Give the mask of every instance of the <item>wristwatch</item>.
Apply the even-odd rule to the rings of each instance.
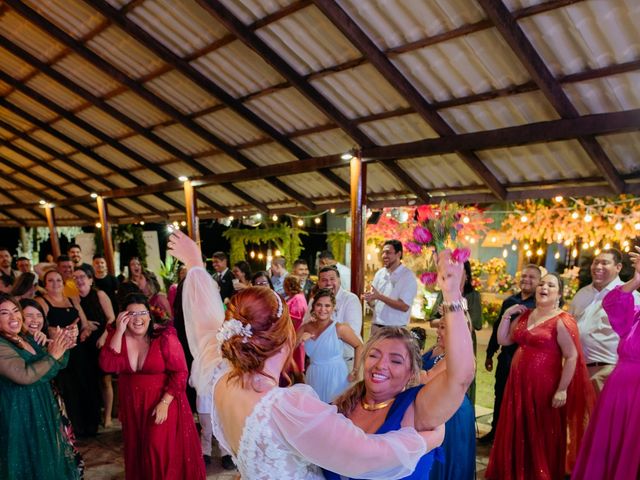
[[[468,304],[466,298],[463,297],[457,300],[450,302],[441,302],[442,307],[445,312],[468,311]]]

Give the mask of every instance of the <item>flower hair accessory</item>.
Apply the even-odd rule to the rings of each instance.
[[[219,345],[228,340],[236,336],[240,336],[243,337],[242,343],[247,343],[248,339],[252,337],[252,329],[250,324],[245,325],[237,319],[231,319],[224,322],[216,335]]]

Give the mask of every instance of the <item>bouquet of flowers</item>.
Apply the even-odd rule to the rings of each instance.
[[[457,262],[463,263],[470,257],[470,250],[466,248],[458,248],[456,241],[459,237],[459,232],[464,228],[458,205],[454,203],[448,204],[442,201],[437,210],[428,205],[419,206],[415,211],[414,218],[417,224],[413,229],[413,240],[405,242],[404,246],[410,252],[416,255],[427,253],[425,268],[420,275],[420,279],[427,287],[432,286],[437,282],[437,276],[434,254],[447,248],[453,248],[452,259]]]

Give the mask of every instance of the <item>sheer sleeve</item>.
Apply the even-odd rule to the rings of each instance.
[[[216,361],[220,357],[216,337],[217,332],[224,320],[224,310],[218,286],[204,268],[199,267],[189,269],[183,285],[182,298],[186,333],[190,351],[194,359],[191,372],[191,382],[198,394],[203,396],[211,395],[211,372]]]
[[[120,353],[117,353],[110,345],[111,340],[115,332],[112,328],[109,332],[104,345],[99,354],[99,365],[102,370],[107,373],[119,373],[125,371],[126,369],[130,369],[130,365],[124,345],[122,347]],[[124,344],[125,340],[123,335],[122,342]]]
[[[40,359],[32,362],[26,362],[14,348],[3,340],[0,344],[0,375],[17,384],[24,385],[28,385],[43,381],[47,381],[62,367],[62,363],[58,362],[54,358],[47,354]]]
[[[165,364],[165,368],[168,378],[164,391],[175,397],[185,391],[188,374],[187,366],[184,352],[173,327],[167,327],[159,339],[162,354]]]
[[[337,413],[337,407],[323,403],[307,385],[297,385],[288,389],[274,405],[272,413],[274,422],[285,440],[307,460],[321,467],[347,477],[390,480],[406,477],[412,473],[421,457],[426,453],[427,447],[423,438],[412,428],[405,428],[382,435],[372,435],[366,434],[343,415]]]
[[[622,291],[620,287],[616,287],[605,296],[602,303],[603,307],[607,314],[613,330],[622,338],[626,337],[632,329],[634,323],[638,318],[638,312],[635,311],[634,298],[632,293]]]

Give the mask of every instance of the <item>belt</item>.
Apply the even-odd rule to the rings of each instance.
[[[586,364],[587,367],[598,367],[609,366],[613,366],[613,364],[602,362],[594,362]]]

